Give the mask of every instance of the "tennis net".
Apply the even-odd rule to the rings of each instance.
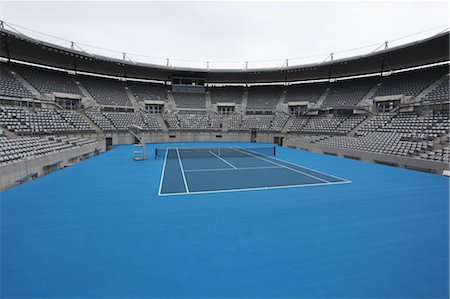
[[[168,159],[189,158],[206,158],[229,157],[241,157],[276,156],[276,146],[267,146],[265,147],[242,148],[240,147],[188,147],[166,148],[155,148],[155,159],[164,158]]]

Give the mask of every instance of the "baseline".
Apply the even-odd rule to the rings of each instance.
[[[265,166],[263,167],[249,167],[231,168],[223,168],[203,169],[199,169],[185,170],[185,172],[199,172],[218,171],[230,171],[249,170],[254,170],[267,169],[280,168],[284,168],[280,166]]]

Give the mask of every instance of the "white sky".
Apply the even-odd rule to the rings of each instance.
[[[7,22],[77,42],[119,51],[156,57],[174,59],[173,64],[198,66],[199,63],[179,61],[175,59],[203,61],[224,61],[250,61],[252,66],[278,64],[284,59],[328,53],[368,45],[393,39],[432,28],[440,27],[433,31],[398,41],[392,45],[419,39],[449,27],[449,1],[434,2],[430,1],[374,2],[322,2],[150,2],[21,2],[0,0],[0,18]],[[68,46],[66,43],[24,30],[17,29],[30,36]],[[86,51],[116,57],[120,54],[82,46]],[[163,63],[164,59],[154,59],[129,55],[135,61]],[[309,59],[293,59],[290,65],[326,59],[322,56]],[[355,52],[339,53],[334,57],[352,56]],[[221,63],[211,63],[213,67],[223,67]],[[368,52],[377,46],[357,52]],[[277,60],[272,63],[264,60]]]

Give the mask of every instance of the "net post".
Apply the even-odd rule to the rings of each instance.
[[[276,146],[274,146],[273,149],[273,155],[276,156]]]
[[[155,148],[155,159],[157,159],[157,148]]]

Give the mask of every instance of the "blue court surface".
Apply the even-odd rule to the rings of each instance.
[[[449,298],[449,179],[445,177],[347,159],[278,147],[276,156],[259,156],[269,161],[250,156],[218,155],[231,165],[216,157],[191,158],[184,156],[132,161],[133,146],[117,146],[111,151],[1,193],[1,298],[31,297],[78,298],[84,297],[197,298],[216,297],[273,298]],[[156,148],[171,148],[167,156],[187,147],[228,147],[249,153],[255,145],[243,143],[179,143],[148,145],[149,154]],[[239,188],[250,189],[243,192],[221,192]],[[187,188],[182,177],[180,161],[183,165]],[[164,182],[164,178],[178,178],[174,181]]]
[[[164,162],[161,179],[159,195],[177,195],[221,192],[250,191],[264,189],[300,187],[350,183],[350,181],[272,157],[275,153],[275,147],[263,147],[253,148],[231,147],[189,148],[176,148],[163,149]]]

